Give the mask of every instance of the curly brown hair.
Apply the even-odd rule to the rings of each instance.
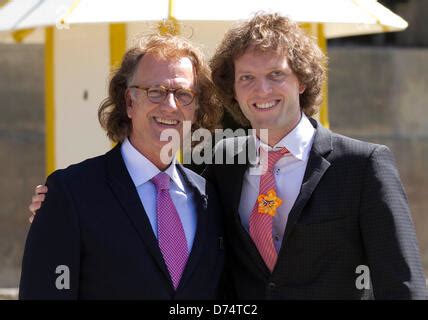
[[[239,24],[228,31],[216,51],[210,62],[213,81],[216,86],[218,95],[224,106],[241,125],[246,126],[250,124],[242,112],[235,98],[234,85],[234,61],[241,56],[250,48],[258,52],[264,52],[273,50],[278,54],[286,56],[289,64],[299,81],[306,89],[300,96],[300,106],[306,115],[311,116],[317,112],[322,100],[322,84],[325,78],[325,71],[327,59],[321,50],[311,37],[306,34],[296,23],[285,17],[275,14],[258,13],[250,20]]]
[[[196,119],[192,126],[192,131],[201,127],[212,131],[219,126],[219,122],[223,114],[221,105],[216,97],[214,86],[212,81],[209,67],[203,56],[202,52],[186,39],[178,36],[153,34],[136,39],[136,45],[128,50],[124,55],[122,62],[119,68],[112,73],[111,79],[109,85],[109,96],[101,102],[98,112],[98,118],[101,125],[106,131],[109,138],[114,142],[121,142],[131,133],[132,125],[126,110],[125,92],[133,76],[139,62],[146,53],[150,53],[166,59],[175,59],[186,57],[190,59],[194,67],[195,79],[195,84],[197,95],[197,104]]]

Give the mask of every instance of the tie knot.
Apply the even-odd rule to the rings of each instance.
[[[279,149],[274,151],[270,151],[268,152],[262,148],[260,148],[260,154],[262,158],[262,162],[264,162],[266,167],[266,157],[267,159],[267,171],[272,172],[275,165],[283,156],[289,152],[285,147],[283,147]]]
[[[155,186],[158,192],[162,190],[169,190],[170,180],[170,179],[169,175],[163,172],[160,172],[160,173],[153,177],[151,180]]]

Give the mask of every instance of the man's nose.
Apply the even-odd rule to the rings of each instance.
[[[168,109],[173,110],[174,108],[174,110],[178,108],[177,103],[175,99],[174,93],[172,92],[168,92],[167,95],[164,100],[160,105]]]
[[[255,92],[258,93],[264,94],[271,93],[272,89],[270,82],[266,79],[263,78],[256,81]]]

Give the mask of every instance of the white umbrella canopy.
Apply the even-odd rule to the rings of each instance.
[[[168,1],[158,1],[153,4],[153,1],[147,0],[38,0],[13,0],[6,2],[0,10],[0,31],[14,31],[24,29],[68,24],[122,22],[141,21],[152,21],[161,20],[167,17],[168,9]]]
[[[324,31],[326,38],[332,38],[352,35],[404,30],[407,26],[407,22],[386,8],[375,0],[231,0],[119,0],[15,0],[5,2],[0,11],[0,31],[15,31],[25,29],[49,26],[55,26],[62,27],[75,24],[128,22],[143,21],[157,21],[173,17],[181,21],[232,21],[246,19],[258,11],[277,12],[299,22],[320,23],[324,24]]]
[[[326,38],[330,38],[361,34],[404,30],[408,25],[406,21],[379,3],[375,0],[260,0],[244,0],[240,1],[222,0],[209,1],[187,0],[177,0],[174,8],[175,16],[178,20],[212,20],[225,21],[246,19],[256,12],[260,11],[277,12],[298,22],[307,23],[323,23]]]

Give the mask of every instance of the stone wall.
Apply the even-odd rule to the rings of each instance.
[[[35,185],[44,181],[44,86],[43,45],[8,45],[2,44],[0,48],[0,203],[0,288],[16,287],[19,283],[20,271],[20,264],[26,235],[28,228],[28,219],[29,213],[27,208]]]
[[[363,48],[355,47],[337,48],[329,48],[330,67],[329,74],[329,105],[331,129],[346,135],[364,140],[387,145],[393,151],[410,204],[425,268],[426,275],[428,275],[428,168],[428,119],[427,115],[428,97],[428,49]]]
[[[409,0],[405,1],[398,1],[395,6],[387,6],[397,14],[409,22],[408,28],[403,32],[394,33],[395,41],[396,45],[401,46],[409,46],[428,47],[428,28],[426,28],[426,22],[428,15],[428,1],[424,0]]]

